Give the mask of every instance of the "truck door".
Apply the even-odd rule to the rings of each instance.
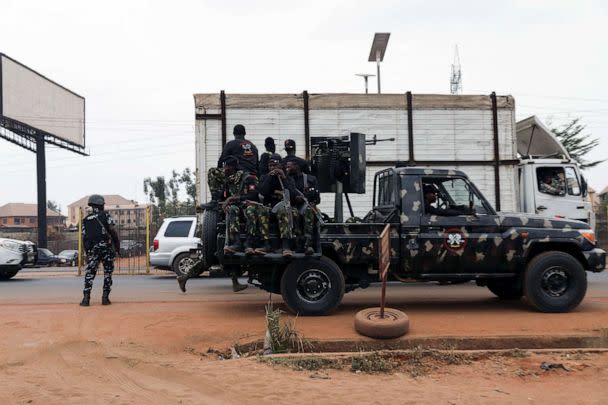
[[[451,275],[459,273],[496,272],[501,271],[501,243],[495,243],[502,240],[500,222],[497,215],[478,190],[465,177],[439,176],[422,177],[424,199],[419,238],[419,255],[416,266],[420,273],[431,276],[440,274]],[[471,201],[477,215],[466,215],[470,206]],[[431,190],[435,191],[435,201],[430,198]]]
[[[535,211],[537,214],[549,217],[566,218],[589,222],[591,210],[591,205],[585,197],[585,188],[582,183],[582,179],[576,166],[569,164],[566,165],[558,164],[548,165],[537,166],[534,172],[535,178]]]

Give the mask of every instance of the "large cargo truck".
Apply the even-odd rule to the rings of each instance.
[[[305,91],[299,94],[229,94],[223,92],[210,94],[195,94],[197,187],[200,202],[206,202],[210,196],[207,187],[207,170],[216,165],[223,145],[232,138],[232,128],[237,124],[245,125],[248,138],[262,149],[265,137],[275,137],[280,153],[285,139],[295,139],[299,156],[310,160],[315,138],[341,136],[355,132],[367,134],[368,139],[374,135],[381,139],[394,138],[394,142],[383,142],[367,149],[366,193],[350,195],[353,216],[362,217],[371,207],[374,172],[396,166],[436,167],[462,170],[474,182],[496,211],[533,213],[550,217],[575,219],[591,223],[591,206],[586,199],[586,184],[577,166],[547,128],[535,116],[516,124],[514,99],[510,96],[482,95],[374,94],[312,94]],[[326,212],[334,212],[334,193],[323,193],[320,208]],[[541,186],[545,176],[562,185],[557,192],[549,192]]]

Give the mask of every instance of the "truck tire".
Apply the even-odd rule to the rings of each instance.
[[[369,337],[379,339],[388,339],[401,337],[407,333],[409,329],[409,319],[406,314],[398,310],[390,308],[385,308],[384,318],[380,318],[380,307],[374,307],[365,309],[358,312],[355,317],[355,330],[360,334]]]
[[[540,254],[532,259],[526,267],[524,282],[524,291],[526,297],[534,307],[540,311],[553,313],[562,312],[567,312],[578,306],[585,296],[587,288],[587,279],[585,270],[579,261],[569,254],[558,251],[549,251]]]
[[[523,295],[523,287],[521,284],[520,280],[516,278],[517,279],[495,280],[488,280],[487,285],[488,289],[499,298],[506,300],[511,300],[520,299]]]
[[[216,264],[217,258],[214,256],[217,251],[217,234],[218,210],[205,210],[202,216],[202,233],[201,237],[202,251],[203,271],[207,270],[214,264]]]
[[[178,277],[186,274],[196,263],[197,260],[193,259],[188,251],[177,255],[174,260],[172,264],[172,269]]]
[[[8,280],[15,276],[20,270],[21,269],[0,269],[0,280]]]
[[[323,257],[319,259],[297,260],[288,265],[282,276],[280,285],[282,298],[291,311],[299,315],[326,315],[335,310],[341,302],[345,291],[345,281],[342,271],[336,263],[328,258]]]

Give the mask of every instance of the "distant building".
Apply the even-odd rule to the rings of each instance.
[[[0,228],[7,228],[28,231],[38,228],[38,211],[37,204],[17,203],[8,203],[0,207]],[[65,223],[66,217],[57,212],[47,208],[47,225],[48,229],[57,231],[65,228]]]
[[[123,229],[130,229],[145,228],[146,224],[146,219],[145,215],[148,204],[140,204],[135,201],[127,199],[119,195],[103,195],[105,202],[105,210],[108,211],[116,222],[118,228]],[[68,212],[67,225],[71,227],[78,225],[79,217],[79,209],[83,209],[83,216],[89,212],[88,199],[88,195],[68,205]]]
[[[608,186],[606,186],[598,195],[598,197],[601,205],[602,204],[608,204]]]

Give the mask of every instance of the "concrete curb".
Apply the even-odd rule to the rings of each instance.
[[[540,335],[514,336],[494,336],[490,337],[476,336],[453,337],[455,336],[406,338],[385,340],[320,340],[308,339],[314,353],[344,353],[365,352],[383,350],[410,350],[420,347],[425,349],[444,350],[503,350],[520,349],[524,350],[547,349],[608,349],[608,334],[604,333],[596,335],[575,335],[553,336]],[[263,340],[259,340],[239,345],[239,351],[244,352],[256,351],[263,347]]]

